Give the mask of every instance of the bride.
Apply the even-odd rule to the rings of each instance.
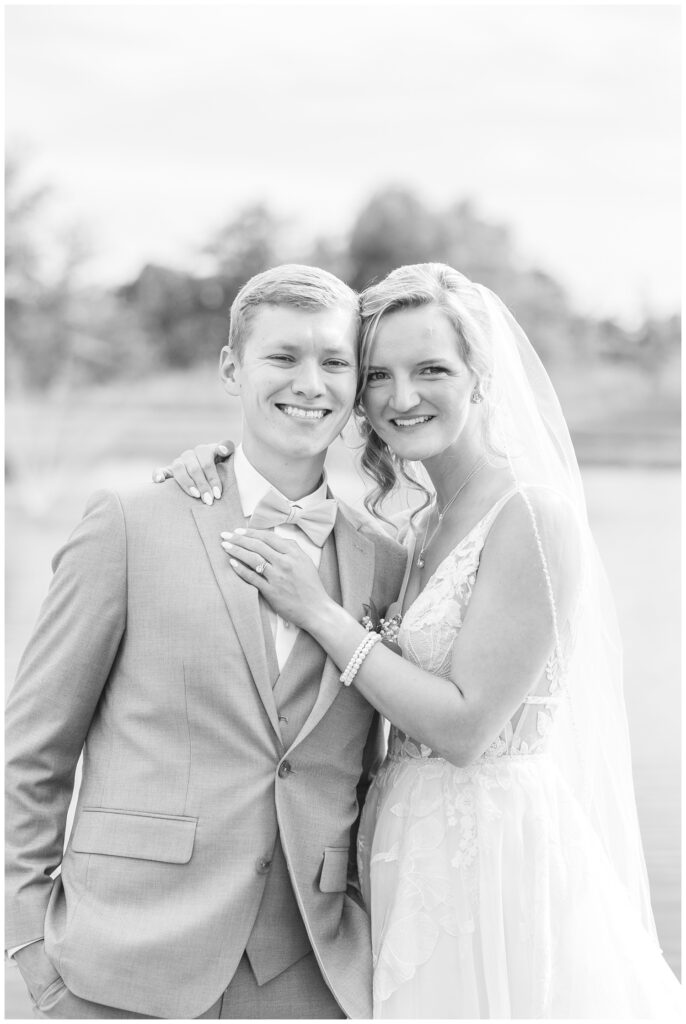
[[[285,618],[310,633],[340,668],[343,685],[353,685],[392,723],[387,757],[368,794],[359,830],[358,855],[365,898],[370,910],[374,958],[374,1015],[379,1018],[668,1018],[680,1014],[680,987],[658,950],[635,806],[621,675],[621,652],[613,605],[588,523],[579,471],[563,416],[548,376],[518,324],[495,294],[441,263],[401,267],[363,293],[359,411],[365,444],[362,463],[376,485],[366,504],[376,516],[395,487],[410,485],[425,491],[425,500],[407,530],[408,567],[397,609],[402,618],[397,638],[402,658],[326,596],[309,558],[271,532],[250,529],[231,538],[230,563]],[[412,473],[421,462],[432,484],[427,489]]]

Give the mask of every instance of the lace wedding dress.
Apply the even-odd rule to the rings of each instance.
[[[360,875],[371,916],[374,960],[374,1016],[380,1018],[635,1018],[672,1019],[680,1015],[680,987],[622,882],[584,808],[558,768],[553,751],[558,719],[568,713],[566,668],[575,650],[575,620],[556,624],[557,639],[542,678],[491,747],[474,764],[458,768],[392,726],[388,755],[367,796],[358,839]],[[502,497],[440,565],[422,592],[405,612],[399,639],[404,657],[437,676],[449,677],[452,647],[458,635],[477,576],[480,554],[496,515],[516,491]]]

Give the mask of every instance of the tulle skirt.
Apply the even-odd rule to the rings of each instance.
[[[364,892],[371,915],[374,962],[374,1017],[379,1018],[682,1018],[681,987],[662,956],[655,938],[646,930],[576,800],[567,789],[547,754],[502,757],[460,769],[437,757],[387,759],[369,791],[360,828],[358,855]]]

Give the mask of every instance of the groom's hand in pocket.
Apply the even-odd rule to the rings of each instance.
[[[32,943],[20,949],[15,953],[14,958],[25,983],[30,996],[34,1003],[38,1003],[49,987],[61,978],[59,974],[45,953],[44,941],[40,940]]]

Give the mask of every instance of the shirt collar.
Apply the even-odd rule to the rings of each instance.
[[[241,506],[246,518],[251,516],[259,502],[269,490],[274,490],[284,498],[291,505],[296,505],[302,508],[308,508],[326,499],[328,488],[326,470],[323,470],[322,480],[318,487],[311,493],[295,501],[288,499],[264,477],[250,463],[240,444],[235,449],[233,465]]]

